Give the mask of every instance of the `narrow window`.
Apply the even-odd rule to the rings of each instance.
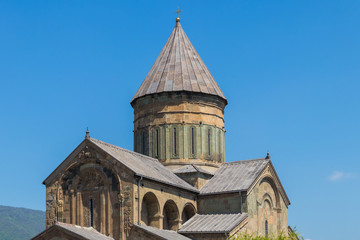
[[[159,131],[160,130],[156,129],[156,155],[158,158],[159,154]]]
[[[89,213],[90,217],[90,226],[93,227],[94,223],[93,207],[93,199],[91,198],[89,202],[89,207],[90,215]]]
[[[269,221],[265,220],[265,237],[268,237],[268,222]]]
[[[211,146],[210,148],[211,144],[211,138],[210,129],[208,129],[208,154],[211,155]]]
[[[195,148],[194,143],[195,145],[194,140],[194,128],[191,128],[191,152],[193,156],[195,153]]]
[[[176,138],[176,128],[174,128],[174,135],[173,133],[174,137],[174,155],[178,154],[177,153],[177,149]]]
[[[222,158],[221,153],[221,131],[219,131],[218,138],[219,152],[219,159],[221,162],[221,156]]]
[[[145,154],[145,132],[143,132],[142,135],[142,153]]]

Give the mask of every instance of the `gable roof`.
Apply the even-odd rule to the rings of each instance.
[[[193,164],[189,164],[179,168],[173,171],[175,174],[192,173],[197,173],[197,172],[213,176],[214,174],[204,169]]]
[[[163,165],[156,159],[128,150],[119,147],[90,137],[90,141],[100,148],[123,164],[137,175],[156,181],[172,185],[181,188],[196,192],[198,192],[198,190],[177,176],[170,170]]]
[[[80,239],[89,240],[115,240],[112,238],[104,235],[98,232],[98,231],[91,227],[83,227],[71,224],[62,223],[60,222],[56,222],[56,223],[36,236],[32,238],[34,240],[45,235],[54,229],[59,229],[70,234],[71,234]]]
[[[245,191],[249,189],[252,184],[258,177],[263,170],[269,162],[269,159],[262,158],[259,159],[231,162],[222,164],[220,168],[216,171],[214,176],[200,189],[200,194],[203,195],[234,192]]]
[[[247,213],[238,213],[236,214],[196,214],[191,218],[179,229],[179,233],[184,233],[182,234],[191,233],[229,233],[247,218]]]
[[[171,239],[172,240],[191,240],[191,239],[180,234],[174,231],[170,230],[163,230],[149,226],[135,224],[132,226],[140,229],[144,231],[161,239],[167,240]]]
[[[224,95],[208,69],[191,43],[181,26],[180,21],[176,21],[175,27],[151,69],[143,82],[131,101],[131,103],[138,98],[146,95],[167,92],[172,92],[183,91],[204,93],[217,96],[227,101]]]
[[[135,152],[121,148],[117,146],[92,138],[88,137],[47,177],[44,181],[44,185],[48,183],[56,176],[67,167],[72,159],[75,158],[77,153],[84,147],[88,144],[92,145],[100,149],[111,156],[122,164],[130,170],[136,175],[151,180],[170,185],[183,189],[194,192],[198,193],[199,191],[194,187],[189,184],[177,176],[170,170],[161,164],[158,160]]]

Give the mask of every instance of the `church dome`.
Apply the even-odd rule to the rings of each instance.
[[[227,104],[227,100],[206,66],[189,40],[181,26],[179,18],[177,19],[174,29],[153,66],[130,103],[134,109],[134,151],[156,158],[166,166],[173,170],[189,164],[200,166],[209,171],[213,171],[225,161],[225,148],[224,109]]]
[[[226,98],[208,69],[191,43],[184,31],[178,19],[170,36],[151,69],[143,82],[131,101],[132,106],[136,99],[148,95],[166,92],[178,92],[182,91],[189,92],[194,92],[212,95],[216,96],[222,99],[227,103]]]

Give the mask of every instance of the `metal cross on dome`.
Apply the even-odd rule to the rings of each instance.
[[[177,18],[179,18],[179,13],[183,11],[184,10],[179,10],[179,7],[177,7],[177,11],[173,13],[177,13]]]

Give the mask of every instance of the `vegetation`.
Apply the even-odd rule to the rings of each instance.
[[[304,239],[298,232],[297,234],[295,227],[293,232],[291,232],[287,237],[285,234],[281,234],[276,237],[274,236],[267,236],[269,237],[261,236],[256,236],[245,233],[239,236],[234,236],[227,238],[230,240],[304,240]]]
[[[0,206],[0,240],[22,240],[29,239],[33,237],[45,229],[45,212],[41,211],[22,208],[9,207],[5,206]]]

